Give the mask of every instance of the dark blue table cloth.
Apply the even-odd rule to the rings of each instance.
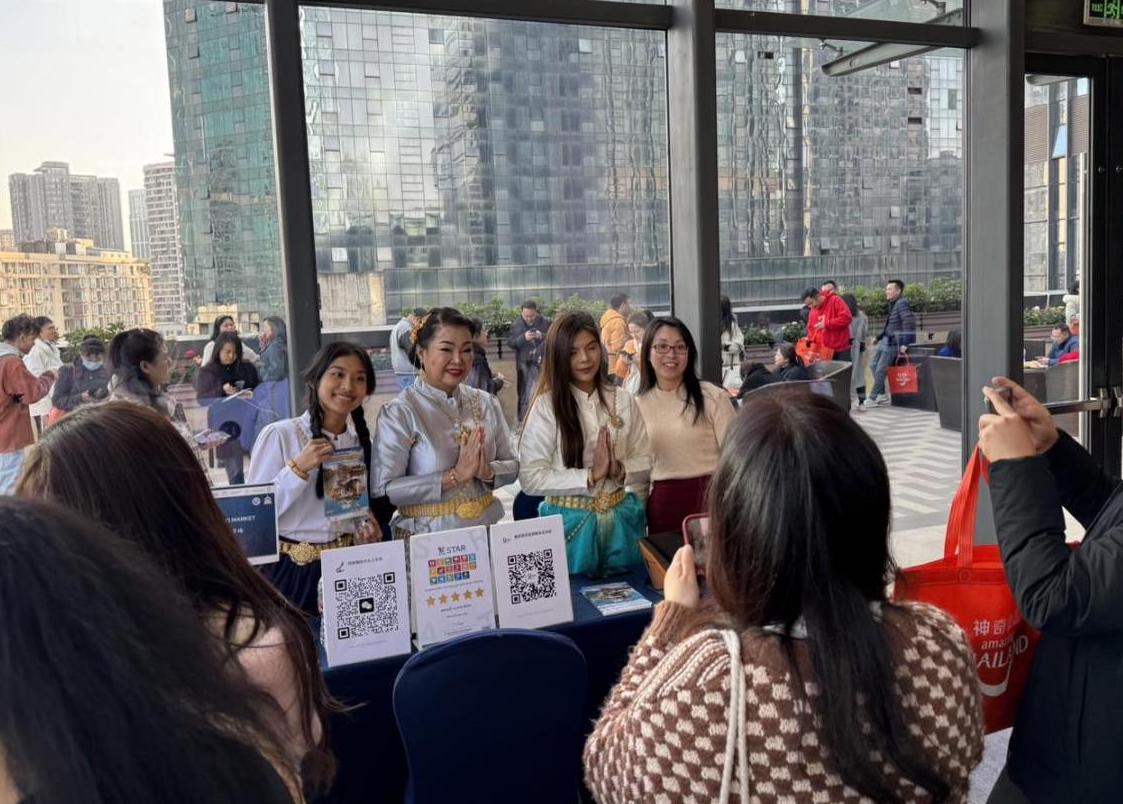
[[[392,688],[397,675],[408,655],[328,669],[321,650],[327,684],[334,697],[355,708],[330,719],[330,737],[339,764],[335,785],[324,801],[371,804],[385,802],[399,804],[403,799],[407,776],[407,765],[392,707]],[[590,731],[601,706],[626,663],[630,649],[635,644],[650,621],[651,609],[604,616],[580,594],[580,589],[606,581],[573,575],[570,580],[575,621],[548,628],[572,639],[584,654],[588,665],[589,679],[585,713]],[[650,587],[646,571],[640,568],[628,575],[613,577],[607,581],[626,581],[655,603],[662,599],[661,594]]]

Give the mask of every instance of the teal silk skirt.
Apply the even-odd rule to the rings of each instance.
[[[561,515],[564,523],[568,569],[570,574],[586,574],[593,577],[624,573],[643,562],[638,543],[646,534],[646,515],[644,506],[634,494],[628,493],[619,505],[604,513],[581,509],[558,506],[544,500],[539,507],[539,516]]]

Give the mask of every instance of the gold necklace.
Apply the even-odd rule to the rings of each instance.
[[[620,417],[617,411],[617,398],[618,392],[614,390],[611,401],[612,405],[608,419],[611,426],[618,431],[622,429],[624,424],[622,417]]]

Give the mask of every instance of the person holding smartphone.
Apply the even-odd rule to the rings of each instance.
[[[750,401],[729,427],[711,487],[704,591],[699,588],[693,547],[684,545],[676,554],[664,579],[665,600],[654,608],[651,625],[636,645],[583,751],[586,784],[599,804],[628,804],[639,801],[826,801],[967,801],[971,770],[983,756],[983,722],[974,655],[963,631],[948,615],[925,605],[892,603],[885,589],[893,567],[888,545],[891,514],[888,469],[873,439],[832,400],[795,386]]]
[[[1013,732],[1006,767],[990,797],[990,802],[1061,801],[1116,801],[1123,797],[1123,764],[1119,760],[1119,745],[1123,743],[1123,684],[1123,492],[1119,479],[1106,474],[1076,440],[1057,428],[1045,407],[1014,381],[999,376],[983,391],[994,411],[979,418],[979,447],[990,462],[990,492],[998,541],[1009,582],[1021,613],[1042,634]],[[1066,544],[1064,508],[1087,529],[1079,549],[1073,550]]]
[[[259,376],[255,367],[243,358],[243,345],[236,333],[222,332],[215,340],[215,358],[202,366],[196,379],[197,399],[203,404],[212,403],[238,394],[245,390],[255,388],[259,383]],[[228,482],[232,485],[244,483],[244,463],[245,451],[241,445],[240,433],[234,434],[231,430],[232,438],[217,448],[216,453],[225,470]]]

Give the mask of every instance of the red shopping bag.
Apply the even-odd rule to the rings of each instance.
[[[831,360],[834,355],[834,350],[819,343],[805,337],[796,342],[796,352],[806,367],[817,362]]]
[[[919,366],[909,361],[907,357],[903,357],[904,363],[900,363],[900,357],[895,365],[887,369],[888,388],[892,395],[914,395],[919,394]]]
[[[894,600],[922,602],[936,606],[952,616],[966,632],[975,653],[987,734],[1013,726],[1022,694],[1027,684],[1038,637],[1037,632],[1028,626],[1018,610],[1004,570],[998,545],[974,545],[980,481],[989,474],[985,460],[976,448],[952,504],[946,531],[944,557],[934,562],[897,571]]]

